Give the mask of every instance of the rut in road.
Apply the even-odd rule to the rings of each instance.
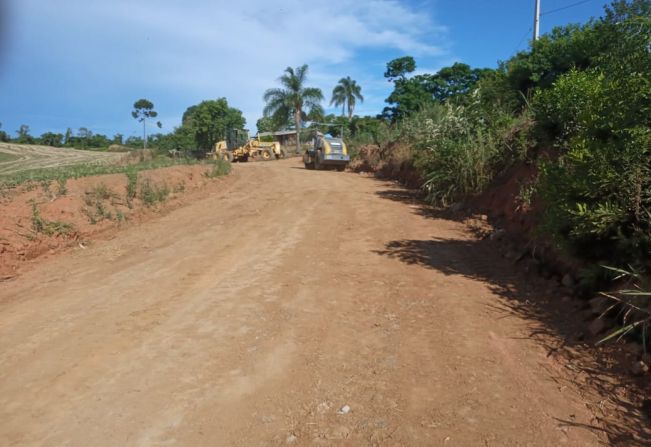
[[[306,171],[294,160],[238,165],[218,192],[149,223],[129,228],[113,239],[42,262],[0,290],[0,445],[143,445],[393,445],[584,446],[606,441],[600,430],[583,428],[598,425],[588,403],[541,346],[529,337],[531,322],[512,313],[486,277],[497,269],[507,273],[513,268],[490,250],[478,250],[463,224],[419,215],[413,206],[392,198],[401,191],[396,185],[346,173]]]

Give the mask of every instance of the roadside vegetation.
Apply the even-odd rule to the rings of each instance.
[[[205,164],[211,167],[221,163],[211,160],[204,160],[188,157],[173,158],[160,156],[152,160],[123,165],[115,164],[84,164],[52,168],[29,170],[0,176],[0,190],[12,188],[19,185],[28,184],[37,185],[43,183],[48,183],[55,180],[61,185],[59,189],[65,189],[65,180],[107,174],[126,174],[129,179],[135,179],[140,171],[183,165]]]
[[[361,158],[369,165],[384,163],[407,164],[417,171],[430,201],[437,205],[447,205],[465,200],[486,190],[497,177],[519,162],[534,164],[537,173],[519,194],[523,207],[536,203],[546,211],[538,231],[552,238],[558,249],[595,265],[630,266],[643,273],[651,269],[651,84],[651,3],[647,0],[618,0],[605,8],[604,16],[584,24],[559,27],[532,43],[530,49],[518,53],[494,70],[474,68],[458,63],[432,74],[413,75],[417,61],[407,56],[389,62],[384,76],[395,85],[381,116],[344,118],[346,136],[353,150],[362,150]]]
[[[532,177],[522,184],[513,207],[538,213],[538,224],[532,233],[553,245],[556,252],[583,265],[579,284],[585,293],[616,287],[612,281],[628,281],[621,290],[606,295],[613,301],[605,313],[620,324],[607,339],[636,331],[646,343],[649,321],[651,258],[651,74],[651,0],[617,0],[606,7],[603,16],[583,24],[558,27],[494,69],[473,68],[459,62],[436,73],[415,75],[416,61],[408,55],[389,62],[384,76],[395,86],[380,116],[341,118],[347,138],[363,170],[388,171],[390,175],[406,168],[416,173],[429,201],[438,207],[468,201],[508,175],[510,168],[534,166]]]

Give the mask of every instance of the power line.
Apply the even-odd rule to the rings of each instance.
[[[554,13],[560,11],[564,10],[583,4],[590,2],[595,0],[581,0],[583,1],[576,2],[566,6],[547,11],[541,13],[541,17],[542,16]]]
[[[517,45],[514,50],[514,53],[517,52],[526,38],[532,30],[532,27],[529,27],[529,28],[524,34]]]

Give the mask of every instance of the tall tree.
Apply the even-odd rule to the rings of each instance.
[[[33,144],[34,142],[34,138],[29,134],[30,130],[29,126],[24,124],[22,124],[17,131],[16,130],[17,136],[16,143],[23,144]]]
[[[146,121],[149,118],[154,118],[158,116],[157,112],[153,110],[155,105],[150,101],[146,99],[140,99],[133,104],[134,109],[132,112],[132,117],[138,121],[143,123],[143,147],[146,148],[147,146]]]
[[[383,76],[388,79],[390,82],[396,79],[405,79],[407,74],[415,71],[416,67],[416,63],[413,57],[409,56],[405,56],[400,58],[394,59],[387,63],[387,68]]]
[[[49,132],[45,132],[47,133],[43,133],[39,139],[39,143],[43,145],[55,147],[59,147],[62,145],[63,135],[64,134]]]
[[[66,147],[71,145],[72,143],[73,135],[72,130],[71,128],[67,128],[67,129],[64,136],[63,145],[66,146]]]
[[[266,104],[263,112],[265,116],[270,116],[277,122],[283,122],[290,114],[293,115],[296,129],[296,151],[300,153],[300,132],[304,109],[311,113],[315,110],[322,109],[320,103],[323,99],[323,95],[321,90],[317,88],[306,87],[305,84],[307,76],[308,64],[294,69],[288,66],[279,81],[283,88],[273,88],[266,91],[263,97]]]
[[[0,138],[0,142],[6,142],[10,141],[9,135],[4,131],[2,130],[0,130]],[[0,129],[1,129],[2,125],[0,122]]]
[[[197,147],[203,150],[210,150],[216,142],[225,138],[228,129],[241,129],[245,126],[246,122],[240,110],[230,107],[225,97],[215,100],[202,101],[200,104],[189,107],[183,115],[182,127],[189,129],[191,134],[193,134]]]
[[[330,105],[342,106],[342,117],[346,108],[348,113],[348,119],[352,119],[353,112],[356,104],[356,100],[363,102],[364,98],[361,94],[361,87],[356,82],[348,76],[345,78],[341,78],[336,86],[333,90]]]

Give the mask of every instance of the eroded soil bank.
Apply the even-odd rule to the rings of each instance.
[[[134,175],[114,174],[38,183],[34,183],[3,191],[0,195],[0,279],[8,279],[15,276],[24,263],[43,255],[52,254],[68,247],[85,247],[88,242],[100,235],[107,236],[119,229],[145,220],[205,195],[214,190],[219,181],[210,177],[211,165],[179,166],[142,171]]]

